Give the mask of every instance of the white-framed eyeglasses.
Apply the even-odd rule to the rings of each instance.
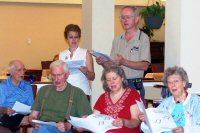
[[[123,14],[121,17],[120,15],[120,20],[129,20],[133,18],[135,17],[131,15],[126,15],[124,16]]]

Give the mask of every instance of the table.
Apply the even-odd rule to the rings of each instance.
[[[162,81],[154,80],[144,80],[143,83],[145,90],[145,99],[152,100],[157,100],[161,99],[161,89],[153,86],[156,85],[163,85]]]

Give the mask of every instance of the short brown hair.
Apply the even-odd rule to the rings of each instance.
[[[68,35],[70,31],[73,31],[78,33],[79,39],[81,36],[81,30],[79,26],[75,24],[70,24],[66,26],[65,28],[64,35],[64,36],[67,40]]]

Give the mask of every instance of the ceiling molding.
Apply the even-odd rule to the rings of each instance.
[[[0,2],[14,2],[29,3],[47,3],[62,4],[82,4],[82,0],[0,0]],[[115,5],[127,5],[142,6],[147,6],[148,2],[149,1],[150,1],[149,4],[151,4],[153,0],[113,0],[115,1]]]

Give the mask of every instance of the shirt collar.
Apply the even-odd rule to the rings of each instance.
[[[135,38],[130,39],[133,40],[139,40],[139,36],[141,31],[138,29],[137,29],[136,33],[134,37]],[[121,38],[122,39],[126,40],[125,36],[126,38],[125,33],[126,32],[122,33]]]
[[[9,86],[22,88],[23,85],[24,87],[24,81],[22,80],[17,87],[14,83],[13,85],[12,78],[12,76],[10,76],[7,81],[7,82]]]
[[[187,104],[191,96],[191,95],[192,94],[188,93],[187,97],[183,103],[181,104],[186,105]],[[174,96],[172,96],[172,102],[175,103],[176,103],[174,99]]]

